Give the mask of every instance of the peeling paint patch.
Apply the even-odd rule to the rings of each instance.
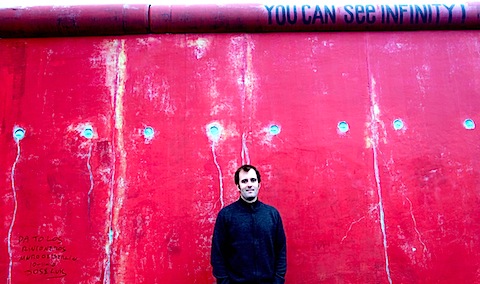
[[[416,83],[417,82],[420,89],[421,93],[425,96],[427,92],[426,86],[430,86],[431,76],[431,67],[428,65],[426,65],[425,64],[420,67],[415,67],[416,79]]]
[[[170,94],[170,85],[167,79],[161,77],[161,82],[162,83],[158,84],[158,78],[153,78],[147,75],[144,78],[142,83],[146,89],[144,94],[144,98],[150,101],[154,105],[155,109],[161,110],[166,114],[172,116],[174,115],[177,109],[175,102],[172,98]]]
[[[234,74],[237,78],[237,82],[241,96],[242,114],[245,110],[245,103],[248,101],[251,105],[251,111],[248,115],[255,113],[256,99],[254,95],[255,90],[258,88],[257,81],[258,81],[253,69],[253,52],[255,48],[254,42],[247,36],[236,36],[231,39],[231,43],[229,49],[229,58],[234,70]]]
[[[384,49],[385,52],[390,54],[395,53],[405,52],[406,51],[411,50],[413,49],[411,45],[405,42],[401,42],[403,41],[399,38],[393,37],[389,42],[385,44]]]
[[[233,107],[230,105],[226,103],[219,103],[221,104],[216,104],[212,106],[210,113],[211,116],[217,116],[221,114],[222,113],[232,113],[233,111]]]
[[[157,44],[161,43],[161,37],[148,37],[146,38],[139,38],[136,40],[138,45],[148,46],[152,44]]]
[[[194,47],[194,51],[196,58],[197,59],[201,59],[206,53],[210,44],[210,42],[208,39],[204,38],[199,38],[195,40],[190,40],[187,42],[187,46],[190,47]]]
[[[245,89],[245,95],[246,99],[251,100],[253,100],[253,94],[255,85],[257,80],[255,75],[253,71],[253,58],[252,53],[255,47],[253,42],[250,40],[248,40],[246,50],[245,73],[243,77],[243,82]]]

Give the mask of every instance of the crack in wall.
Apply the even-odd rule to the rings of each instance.
[[[342,239],[340,243],[341,245],[343,242],[347,237],[349,233],[352,229],[353,225],[363,220],[364,218],[365,220],[365,216],[364,216],[360,218],[359,219],[354,221],[350,224],[349,228],[346,233],[344,237]]]
[[[90,164],[93,146],[93,143],[90,143],[89,152],[88,151],[87,162],[87,168],[89,172],[90,183],[90,187],[87,195],[88,203],[88,212],[90,216],[91,195],[92,191],[93,193],[94,185],[93,173],[92,171],[91,164]]]
[[[221,208],[225,207],[224,206],[224,201],[223,194],[224,196],[223,181],[223,177],[222,173],[221,168],[218,162],[215,150],[215,141],[212,141],[212,146],[211,146],[214,163],[216,166],[218,171],[219,179],[220,195],[219,200],[220,198]]]
[[[254,44],[248,35],[243,35],[245,36],[235,38],[232,42],[236,53],[235,61],[236,61],[235,67],[239,70],[239,75],[238,82],[240,89],[240,97],[242,121],[243,126],[242,143],[241,153],[242,165],[251,164],[249,154],[246,142],[247,138],[247,134],[252,128],[252,121],[254,120],[256,109],[256,99],[254,94],[256,79],[253,69],[253,56]],[[246,112],[247,102],[249,108]]]
[[[370,128],[371,134],[370,141],[373,152],[374,172],[377,191],[380,225],[382,234],[385,263],[385,270],[390,284],[392,284],[392,281],[389,264],[387,234],[385,220],[385,213],[383,205],[382,190],[380,174],[378,153],[379,137],[379,132],[378,125],[383,125],[379,117],[380,111],[376,97],[375,88],[376,83],[371,73],[368,54],[367,50],[366,56],[366,60],[368,80],[368,91],[370,98]],[[368,35],[366,41],[366,46],[368,49]]]
[[[386,227],[385,222],[385,214],[383,204],[382,191],[380,173],[378,158],[378,143],[379,139],[378,128],[378,116],[379,110],[375,100],[375,94],[371,91],[371,98],[372,102],[371,111],[371,125],[372,135],[371,140],[373,153],[374,171],[377,190],[378,202],[379,214],[382,234],[383,238],[383,242],[385,259],[385,268],[388,278],[390,284],[392,283],[391,274],[390,274],[388,254],[387,248],[388,248]],[[374,86],[374,80],[372,77],[372,82]]]
[[[414,224],[414,229],[417,235],[419,242],[422,244],[423,248],[423,253],[424,257],[428,254],[428,250],[426,245],[422,239],[421,235],[417,227],[417,224],[416,219],[413,213],[413,205],[410,199],[406,196],[404,196],[405,198],[409,203],[410,213],[412,220]]]
[[[250,162],[249,151],[246,143],[247,137],[247,136],[244,132],[242,135],[242,152],[241,150],[242,165],[249,164],[250,164]]]
[[[348,237],[348,235],[352,229],[354,225],[358,223],[367,217],[365,215],[360,218],[354,221],[350,224],[349,228],[344,236],[341,241],[340,244],[342,244],[344,240]],[[368,214],[372,214],[373,211],[377,210],[377,207],[379,206],[373,206],[368,212]]]
[[[376,145],[373,146],[374,156],[374,162],[375,176],[377,187],[377,193],[379,201],[378,203],[379,209],[380,221],[383,239],[384,252],[385,258],[385,267],[388,278],[390,284],[392,283],[391,275],[390,274],[388,254],[387,248],[388,248],[386,228],[385,221],[385,214],[383,206],[382,191],[378,165],[378,159]]]
[[[7,280],[7,284],[11,284],[12,282],[13,257],[12,247],[11,244],[11,240],[13,229],[15,222],[17,213],[18,205],[16,190],[15,183],[15,174],[16,166],[19,160],[21,151],[20,145],[20,141],[16,139],[15,140],[17,147],[17,155],[15,160],[12,166],[11,177],[11,182],[14,204],[14,208],[13,212],[12,219],[8,232],[7,240],[9,259],[9,264]]]
[[[422,250],[424,259],[428,258],[429,256],[428,248],[422,238],[422,236],[418,228],[416,218],[414,213],[413,204],[406,194],[407,187],[401,179],[399,179],[395,178],[394,180],[400,184],[401,191],[401,195],[409,204],[409,211],[412,222],[414,226],[414,230],[417,236],[418,240],[424,248]],[[386,167],[392,177],[393,176],[393,172],[391,168],[387,165]],[[416,248],[412,248],[415,250],[416,252]]]

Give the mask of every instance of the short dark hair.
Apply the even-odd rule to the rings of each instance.
[[[259,184],[261,182],[261,178],[260,173],[254,166],[250,165],[246,164],[248,165],[243,165],[239,168],[236,170],[234,178],[236,186],[237,185],[239,185],[239,175],[240,171],[244,171],[247,172],[251,170],[252,168],[256,173]]]

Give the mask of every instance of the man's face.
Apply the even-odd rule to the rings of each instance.
[[[257,175],[254,169],[251,169],[247,172],[246,172],[242,170],[239,172],[239,190],[243,198],[247,200],[252,200],[256,198],[254,197],[257,197],[259,191],[260,185],[258,181]]]

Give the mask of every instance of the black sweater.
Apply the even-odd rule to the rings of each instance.
[[[286,272],[286,239],[280,214],[275,208],[258,201],[250,204],[240,199],[239,200],[222,209],[217,216],[212,241],[211,262],[213,269],[213,274],[218,283],[283,283]]]

